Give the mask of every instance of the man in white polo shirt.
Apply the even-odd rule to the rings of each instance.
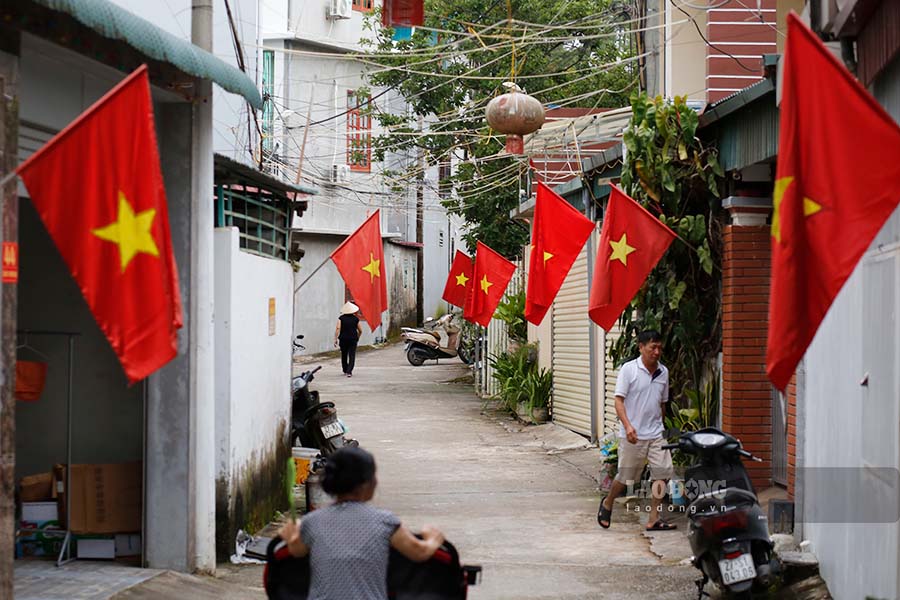
[[[618,471],[609,493],[601,502],[598,513],[598,523],[604,528],[609,528],[611,521],[611,514],[615,499],[624,492],[629,482],[638,482],[645,463],[649,462],[653,481],[651,505],[647,527],[651,531],[662,531],[676,529],[675,525],[666,522],[659,518],[659,508],[668,480],[674,475],[670,451],[661,448],[666,442],[664,435],[663,415],[669,394],[669,377],[667,368],[659,362],[662,346],[661,334],[653,329],[639,333],[638,340],[640,356],[624,364],[619,371],[615,393],[616,412],[620,421],[618,451]]]

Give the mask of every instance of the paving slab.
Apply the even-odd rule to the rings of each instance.
[[[106,561],[73,561],[58,568],[52,560],[15,560],[14,567],[14,595],[17,600],[47,600],[62,599],[85,600],[105,600],[119,592],[158,576],[163,571],[139,568]]]

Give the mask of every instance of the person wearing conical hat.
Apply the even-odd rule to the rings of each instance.
[[[359,307],[351,301],[347,301],[341,309],[335,332],[335,345],[340,347],[342,368],[343,372],[347,377],[351,377],[355,362],[355,356],[358,343],[362,333],[362,329],[358,315]]]

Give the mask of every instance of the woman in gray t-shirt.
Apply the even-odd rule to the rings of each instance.
[[[445,539],[438,529],[426,526],[421,530],[422,539],[417,538],[391,512],[373,507],[368,503],[373,497],[377,483],[373,455],[359,448],[346,447],[337,451],[326,462],[323,487],[326,492],[336,497],[336,503],[310,513],[296,523],[287,522],[278,533],[285,540],[292,555],[298,557],[309,555],[311,577],[309,600],[387,600],[387,573],[389,552],[392,547],[411,560],[421,562],[428,560]]]

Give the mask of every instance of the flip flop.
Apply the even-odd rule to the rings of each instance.
[[[602,528],[607,529],[611,526],[611,513],[612,511],[604,506],[605,497],[601,500],[598,512],[597,519],[598,523]],[[602,524],[605,520],[606,525]]]
[[[652,526],[644,528],[647,531],[668,531],[677,529],[677,525],[671,524],[661,520],[657,520]]]

